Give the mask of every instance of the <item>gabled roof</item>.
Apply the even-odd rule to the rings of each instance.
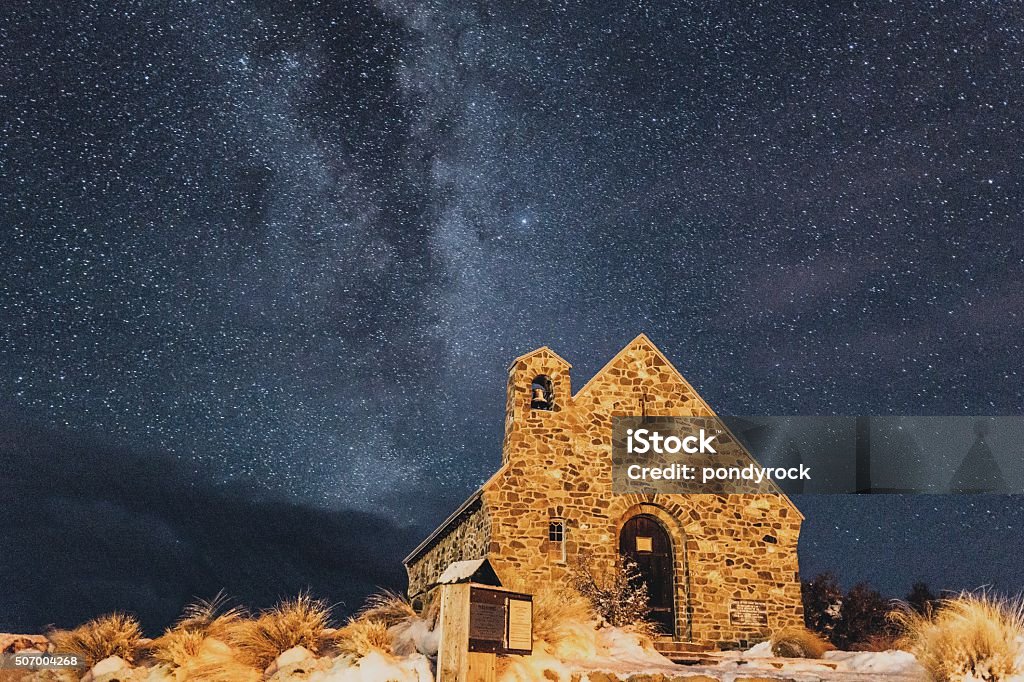
[[[577,391],[575,395],[578,396],[586,392],[591,385],[611,368],[624,356],[633,350],[633,346],[637,344],[654,353],[675,373],[678,378],[709,411],[713,414],[716,414],[669,359],[653,342],[646,334],[641,333],[627,344]]]
[[[485,557],[480,559],[453,562],[444,570],[436,582],[437,585],[473,582],[486,585],[501,586],[501,582],[488,559]]]
[[[517,357],[509,364],[509,370],[521,361],[536,356],[545,355],[550,357],[563,364],[569,369],[573,366],[567,361],[547,346],[543,346],[534,350]]]

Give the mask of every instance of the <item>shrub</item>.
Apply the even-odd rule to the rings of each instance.
[[[904,627],[902,646],[913,654],[936,682],[959,682],[965,679],[984,680],[988,682],[999,682],[1024,673],[1021,663],[1024,634],[1024,603],[1019,599],[1001,599],[986,593],[974,594],[963,593],[958,597],[942,600],[931,616],[919,613],[908,606],[894,614],[893,619]]]
[[[805,624],[807,628],[830,639],[840,622],[844,597],[834,573],[823,573],[810,580],[802,581],[802,596]]]
[[[133,663],[139,651],[142,637],[141,629],[135,618],[122,613],[114,613],[94,619],[69,631],[53,631],[47,635],[59,653],[78,654],[90,667],[109,656],[118,656],[129,663]]]
[[[835,648],[832,644],[826,641],[816,634],[804,627],[795,626],[786,628],[772,635],[771,640],[772,654],[778,657],[818,659],[822,658],[823,654]]]
[[[582,553],[577,558],[570,575],[570,584],[575,590],[589,601],[594,611],[609,625],[618,627],[645,623],[649,612],[648,588],[642,579],[635,561],[624,556],[604,571],[595,571],[594,566],[599,565],[590,554]]]
[[[869,645],[872,640],[891,638],[896,634],[892,622],[888,617],[893,607],[880,593],[865,583],[858,583],[844,595],[835,576],[829,572],[802,583],[802,595],[804,610],[804,622],[808,629],[821,635],[841,649],[858,649]]]
[[[893,633],[893,622],[888,616],[894,607],[880,593],[864,583],[859,583],[851,588],[842,601],[841,616],[830,638],[835,645],[842,649],[851,649],[869,640],[870,638]]]
[[[330,609],[325,602],[313,598],[305,592],[295,598],[283,601],[271,609],[263,612],[253,620],[244,621],[231,636],[246,662],[261,670],[266,668],[278,655],[291,648],[301,646],[316,654],[320,653],[331,638],[328,632],[330,620]]]
[[[906,602],[908,606],[923,615],[930,615],[936,606],[940,603],[940,599],[932,592],[926,583],[919,581],[913,584],[911,589],[906,598]]]

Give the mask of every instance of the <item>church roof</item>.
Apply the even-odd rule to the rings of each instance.
[[[644,349],[655,353],[678,377],[682,382],[713,415],[715,413],[671,361],[646,334],[641,333],[627,344],[596,373],[576,392],[576,396],[583,394],[602,376],[624,357],[635,350]]]
[[[528,359],[537,356],[548,356],[563,364],[568,368],[572,368],[572,365],[549,347],[547,346],[543,346],[517,357],[509,364],[509,370],[522,360]]]

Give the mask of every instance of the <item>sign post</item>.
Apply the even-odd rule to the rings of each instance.
[[[437,665],[436,682],[494,682],[496,655],[513,654],[527,655],[532,652],[532,596],[498,588],[470,583],[440,584],[440,613],[439,618],[440,636]]]

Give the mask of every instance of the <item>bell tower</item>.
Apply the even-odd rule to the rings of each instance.
[[[506,400],[505,433],[502,464],[507,463],[519,445],[527,439],[552,438],[559,440],[555,434],[564,430],[572,405],[572,396],[570,370],[571,365],[548,347],[544,346],[514,360],[509,369]]]

